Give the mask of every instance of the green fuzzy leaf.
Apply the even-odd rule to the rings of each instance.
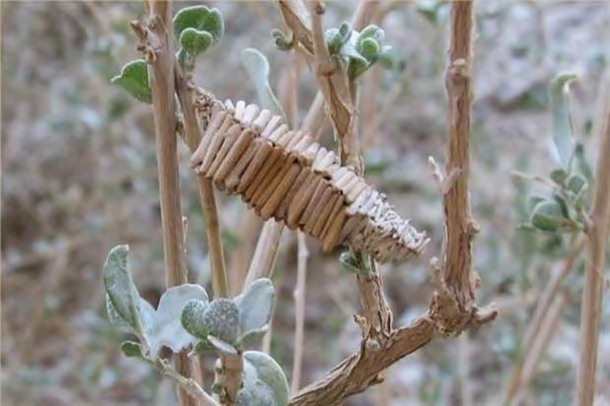
[[[205,31],[198,30],[194,28],[185,28],[181,33],[179,38],[179,42],[181,46],[190,56],[195,57],[206,51],[213,43],[213,39],[212,35]]]
[[[202,354],[210,351],[214,351],[216,349],[215,348],[208,339],[207,336],[205,339],[199,340],[194,344],[192,350],[189,354],[189,356],[191,356],[195,354]]]
[[[244,365],[244,385],[253,386],[252,382],[259,381],[269,386],[273,393],[273,397],[276,405],[286,405],[289,397],[289,389],[286,377],[280,365],[272,358],[267,354],[257,351],[247,351],[243,353]],[[256,376],[254,379],[252,371],[256,371]]]
[[[218,351],[224,354],[233,355],[237,355],[237,350],[234,346],[227,342],[223,340],[212,335],[208,335],[207,339],[210,344]]]
[[[553,143],[555,154],[558,158],[559,163],[568,169],[574,149],[573,136],[573,131],[570,112],[568,92],[569,88],[569,84],[577,78],[576,74],[572,73],[561,73],[553,79],[551,84],[550,101],[552,113],[553,131]]]
[[[254,332],[258,331],[265,327],[269,323],[272,313],[275,292],[272,282],[268,279],[262,278],[253,282],[245,293],[235,298],[235,302],[239,311],[240,332],[242,336]]]
[[[568,174],[564,169],[561,168],[553,170],[550,174],[550,177],[556,184],[560,186],[564,185],[566,178],[567,180]]]
[[[449,11],[448,3],[443,1],[435,0],[419,0],[417,4],[416,10],[431,23],[437,25],[441,25],[445,23],[448,19]]]
[[[270,68],[267,58],[260,52],[253,48],[247,48],[242,51],[241,57],[242,63],[246,69],[249,77],[255,88],[259,101],[263,108],[268,109],[275,113],[283,115],[283,112],[275,95],[269,83]]]
[[[278,404],[275,400],[274,394],[272,389],[262,381],[258,380],[249,385],[245,385],[238,393],[236,397],[236,406],[277,406]]]
[[[540,196],[533,195],[528,198],[527,207],[529,212],[532,212],[538,203],[539,203],[545,200],[546,199]]]
[[[140,297],[136,287],[133,281],[129,267],[128,256],[129,249],[127,245],[120,245],[113,248],[108,255],[103,270],[103,280],[105,288],[111,307],[117,313],[110,312],[109,317],[115,320],[119,317],[138,335],[142,332],[138,312],[138,308]]]
[[[575,147],[575,156],[577,164],[580,171],[585,177],[589,181],[591,181],[593,177],[591,167],[587,159],[585,152],[584,145],[581,143],[577,143]]]
[[[573,174],[575,175],[570,176],[567,182],[567,187],[569,191],[573,193],[574,196],[580,196],[583,191],[588,187],[588,183],[586,179],[582,176],[578,174]]]
[[[279,50],[286,51],[287,51],[293,48],[293,41],[287,37],[286,36],[282,31],[275,29],[273,30],[272,31],[272,37],[274,38],[274,42],[276,46]]]
[[[212,336],[229,343],[233,343],[237,340],[239,332],[239,311],[234,301],[226,298],[218,298],[209,303],[202,315],[202,322]]]
[[[532,226],[542,231],[551,232],[557,232],[565,223],[564,214],[560,204],[554,200],[544,200],[536,205],[533,211],[530,219]]]
[[[191,335],[182,325],[181,320],[181,315],[186,304],[193,300],[207,302],[207,295],[205,291],[201,286],[194,284],[185,284],[168,288],[161,297],[156,311],[148,302],[142,300],[140,306],[140,320],[143,327],[143,340],[145,340],[151,356],[155,359],[163,346],[170,348],[175,353],[179,352],[196,342],[196,338]]]
[[[385,36],[384,30],[373,24],[371,24],[364,28],[360,33],[358,39],[358,45],[366,39],[371,39],[375,40],[378,44],[382,44],[384,40]]]
[[[138,59],[125,64],[121,69],[121,73],[111,79],[111,83],[118,85],[139,101],[146,103],[152,103],[152,94],[149,81],[148,68],[146,62],[142,59]]]
[[[351,252],[347,251],[341,253],[339,260],[341,264],[346,271],[357,274],[361,272],[358,262]]]
[[[181,323],[185,330],[194,336],[200,339],[206,339],[209,333],[208,326],[203,321],[203,314],[208,305],[207,302],[199,300],[190,300],[183,308],[181,316]]]
[[[119,314],[112,303],[108,294],[106,292],[106,309],[108,317],[112,325],[120,331],[133,333],[133,329]]]
[[[257,330],[250,330],[249,332],[241,334],[241,335],[235,344],[241,348],[249,348],[254,347],[259,345],[262,339],[263,339],[269,328],[268,324]]]
[[[366,38],[360,42],[360,48],[359,50],[361,55],[370,62],[374,62],[378,56],[381,49],[379,43],[374,39],[370,38]]]
[[[330,54],[335,55],[339,53],[343,45],[351,38],[352,32],[350,24],[344,21],[338,28],[331,28],[325,32],[325,38]]]
[[[209,33],[213,39],[213,43],[217,43],[222,37],[224,33],[224,24],[222,16],[218,9],[211,9],[201,5],[198,6],[186,7],[178,11],[174,17],[173,22],[175,38],[180,38],[182,32],[189,28]]]
[[[588,182],[586,178],[578,174],[573,174],[567,181],[567,189],[569,190],[573,202],[576,207],[581,207],[585,198],[588,187]]]
[[[126,357],[133,358],[140,358],[144,359],[143,350],[140,343],[132,341],[124,341],[121,345],[121,350]]]

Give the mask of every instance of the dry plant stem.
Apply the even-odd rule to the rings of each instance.
[[[595,192],[591,215],[591,226],[586,232],[588,237],[587,244],[587,257],[585,269],[585,284],[581,306],[580,357],[577,382],[577,403],[581,406],[588,406],[593,404],[595,388],[598,342],[601,319],[602,297],[604,281],[605,257],[610,219],[610,70],[606,75],[600,98],[600,113],[596,124],[600,139],[600,146],[595,181]]]
[[[207,230],[208,250],[211,262],[213,292],[215,297],[228,297],[228,284],[220,230],[218,213],[217,208],[212,181],[203,177],[196,176],[199,198],[206,221]],[[191,152],[194,152],[198,147],[200,139],[200,130],[199,125],[187,79],[182,73],[177,62],[175,66],[176,74],[176,92],[183,112],[186,141]]]
[[[493,308],[479,311],[474,304],[475,283],[471,276],[470,241],[475,228],[470,217],[467,189],[467,180],[462,179],[459,190],[451,196],[450,202],[456,201],[459,205],[457,212],[445,210],[446,224],[453,221],[458,222],[450,227],[452,231],[464,224],[468,226],[462,233],[454,232],[445,236],[456,240],[451,242],[444,241],[444,247],[460,246],[466,235],[467,259],[455,258],[455,254],[442,256],[448,259],[443,263],[454,266],[451,273],[452,278],[447,279],[435,260],[431,264],[431,277],[435,292],[428,312],[406,327],[396,330],[392,328],[391,313],[386,302],[380,277],[372,260],[368,273],[358,276],[358,284],[366,318],[357,317],[357,321],[363,326],[363,337],[359,351],[345,360],[320,380],[304,388],[291,399],[290,404],[295,405],[339,404],[346,398],[382,381],[384,371],[395,362],[423,346],[439,333],[457,333],[467,328],[487,323],[496,317],[497,311]],[[452,7],[452,35],[450,67],[448,73],[448,93],[452,108],[449,150],[450,173],[445,180],[437,170],[444,197],[452,188],[459,172],[464,179],[468,174],[468,147],[470,96],[468,71],[457,59],[470,60],[472,6],[470,2],[453,2]],[[332,77],[340,74],[341,70],[337,69],[324,70],[328,61],[321,33],[320,6],[315,2],[311,8],[312,29],[317,77],[340,142],[349,142],[356,129],[350,127],[353,112],[346,106],[345,101],[352,104],[348,86],[343,87],[341,78]],[[341,152],[353,162],[358,149],[349,145]],[[291,20],[286,17],[287,11],[283,9],[286,24],[291,28]],[[347,119],[342,115],[346,113],[350,115]],[[467,284],[460,283],[465,279]]]
[[[541,329],[544,322],[548,317],[549,310],[554,300],[565,277],[573,270],[578,259],[584,247],[585,239],[579,235],[573,241],[565,260],[560,269],[556,272],[551,281],[547,286],[538,300],[534,314],[526,329],[520,347],[523,349],[514,366],[510,377],[505,396],[506,402],[511,402],[516,396],[518,392],[523,387],[522,380],[523,375],[524,361],[530,358],[534,340],[541,333]]]
[[[177,143],[175,127],[174,80],[174,58],[173,45],[171,40],[172,26],[171,2],[154,1],[149,4],[150,12],[146,35],[150,67],[158,170],[165,270],[166,274],[166,285],[169,287],[187,283],[187,275],[184,259],[183,234],[178,174]],[[182,375],[188,378],[190,374],[189,360],[186,353],[182,352],[175,358],[176,370]],[[181,406],[196,405],[195,401],[184,389],[179,388],[179,397]]]
[[[531,347],[528,352],[528,356],[525,360],[515,393],[512,399],[507,402],[509,404],[521,404],[521,399],[527,386],[534,376],[539,362],[542,358],[548,348],[557,328],[566,300],[565,294],[561,294],[554,299],[550,307],[546,318],[540,328],[539,334],[534,339]]]
[[[197,400],[197,406],[217,406],[219,405],[210,395],[205,392],[199,384],[193,380],[185,377],[180,374],[164,359],[160,359],[155,364],[158,370],[165,376],[172,380],[177,384],[193,398]]]
[[[296,393],[299,389],[301,377],[304,340],[304,334],[305,314],[306,302],[305,298],[306,288],[307,260],[309,253],[307,247],[305,234],[299,231],[297,236],[298,240],[298,257],[297,280],[296,287],[294,292],[295,302],[295,348],[293,356],[293,363],[291,387],[291,392]]]
[[[308,2],[312,24],[312,35],[314,51],[314,70],[318,84],[325,100],[326,107],[340,145],[341,164],[353,167],[358,174],[362,174],[362,164],[359,151],[357,128],[357,115],[350,92],[350,87],[346,73],[337,60],[331,56],[326,45],[322,23],[322,16],[325,11],[325,6],[320,2]]]
[[[269,220],[264,224],[256,246],[255,250],[242,290],[244,291],[257,279],[263,277],[269,277],[276,260],[278,252],[279,244],[284,226],[280,223],[273,220]]]
[[[314,52],[312,42],[312,36],[309,25],[309,20],[305,14],[305,9],[301,7],[296,7],[297,0],[279,0],[278,4],[286,25],[292,30],[295,36],[303,45],[303,50],[311,54]],[[318,91],[310,108],[303,122],[303,127],[309,129],[309,133],[315,138],[319,137],[325,122],[324,99],[323,91]],[[372,21],[378,10],[381,2],[376,0],[361,0],[352,19],[352,29],[359,31]]]
[[[470,381],[471,349],[471,344],[469,335],[465,333],[458,338],[458,355],[457,359],[459,372],[459,382],[461,401],[462,406],[469,406],[474,404],[472,386]]]
[[[304,388],[290,400],[289,405],[334,405],[341,404],[344,399],[355,394],[362,392],[372,385],[380,383],[383,379],[382,372],[395,362],[425,345],[431,340],[434,334],[434,324],[426,314],[407,326],[396,330],[386,339],[377,343],[369,342],[363,340],[359,352],[344,360],[331,371],[322,379]]]
[[[219,223],[214,191],[211,180],[198,176],[197,181],[200,200],[207,224],[207,235],[212,268],[212,280],[214,297],[228,297],[227,277],[220,233]],[[187,80],[181,72],[180,67],[176,64],[176,77],[177,93],[182,109],[187,143],[191,152],[195,151],[199,145],[200,130]],[[241,352],[236,355],[221,355],[221,361],[222,369],[219,381],[223,388],[220,398],[222,404],[234,405],[237,393],[242,385],[242,361]]]
[[[474,287],[471,266],[472,258],[471,241],[479,228],[471,217],[468,187],[470,166],[469,145],[471,93],[470,79],[473,12],[471,0],[451,3],[451,42],[449,50],[449,63],[446,74],[446,87],[449,103],[448,161],[446,171],[447,175],[459,170],[459,175],[455,180],[453,185],[443,197],[445,213],[445,243],[441,265],[444,271],[444,278],[448,287],[456,296],[458,303],[465,310],[474,304]]]

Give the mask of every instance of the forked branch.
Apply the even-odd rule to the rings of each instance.
[[[445,211],[445,239],[443,244],[442,265],[435,260],[431,264],[431,278],[435,292],[427,313],[414,321],[411,325],[397,330],[393,328],[391,312],[387,305],[380,277],[371,261],[371,272],[358,276],[361,300],[365,309],[365,318],[356,318],[363,327],[363,337],[359,351],[345,360],[320,380],[304,388],[290,400],[292,405],[338,404],[348,397],[382,381],[384,370],[400,359],[425,345],[437,334],[459,333],[465,329],[486,323],[497,317],[495,309],[479,311],[475,303],[476,278],[472,270],[471,242],[477,228],[471,217],[468,193],[470,112],[471,97],[470,86],[471,35],[472,27],[472,1],[452,2],[450,56],[446,78],[450,118],[447,178],[437,169],[436,173],[441,186]],[[314,52],[312,56],[314,70],[331,120],[342,148],[342,161],[360,169],[355,110],[345,74],[329,56],[322,34],[321,16],[324,9],[320,2],[311,3],[311,35]],[[307,42],[309,33],[303,29],[298,10],[291,9],[290,2],[280,1],[280,7],[286,23],[293,32],[295,40]]]

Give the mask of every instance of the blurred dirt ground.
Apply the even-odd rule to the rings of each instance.
[[[164,288],[152,116],[149,106],[137,103],[108,82],[126,61],[138,57],[128,21],[144,16],[140,2],[2,2],[2,405],[109,405],[172,404],[174,393],[146,364],[120,356],[120,334],[112,330],[105,317],[100,270],[107,251],[116,244],[129,243],[136,282],[143,295],[154,304]],[[572,2],[487,0],[477,2],[477,30],[474,74],[472,211],[483,229],[476,241],[476,267],[482,279],[480,302],[497,301],[503,314],[494,324],[456,339],[440,340],[393,366],[384,383],[349,401],[352,405],[461,404],[462,388],[468,384],[476,404],[493,404],[507,380],[535,299],[566,251],[566,241],[524,234],[515,228],[523,221],[526,197],[536,186],[513,178],[514,169],[542,176],[554,165],[549,155],[548,83],[558,71],[573,70],[579,74],[572,100],[576,132],[594,163],[597,145],[589,137],[601,73],[610,61],[610,8],[606,2],[584,1]],[[425,266],[430,256],[438,253],[442,232],[442,211],[426,161],[429,154],[443,161],[446,108],[443,81],[445,47],[446,5],[433,12],[432,1],[385,2],[378,22],[406,64],[404,70],[391,72],[378,68],[366,75],[360,113],[369,177],[400,210],[433,237],[424,257],[409,263],[382,267],[397,321],[404,324],[425,310],[430,293]],[[304,382],[311,382],[357,348],[360,334],[351,316],[359,310],[355,281],[338,266],[337,253],[322,256],[318,242],[310,240]],[[224,98],[254,100],[254,91],[240,63],[240,50],[255,46],[270,58],[273,78],[280,78],[287,56],[274,48],[269,31],[284,27],[273,2],[211,2],[222,10],[227,34],[198,64],[196,81]],[[579,272],[575,272],[565,287],[569,299],[562,320],[524,400],[525,404],[569,405],[578,357]],[[286,233],[274,278],[279,293],[271,351],[289,375],[292,361],[296,253],[294,233]],[[246,270],[260,225],[238,199],[219,195],[225,248],[234,282]],[[180,149],[183,214],[188,217],[188,261],[193,280],[209,284],[204,225],[185,148]],[[606,299],[600,349],[598,388],[600,404],[610,403],[610,305]],[[326,27],[350,18],[355,1],[330,2]],[[301,76],[300,109],[304,115],[315,92],[310,74]]]

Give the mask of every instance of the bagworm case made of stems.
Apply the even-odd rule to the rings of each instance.
[[[342,243],[368,253],[378,262],[400,261],[419,254],[428,240],[424,234],[417,231],[408,220],[402,219],[387,201],[385,195],[376,190],[350,168],[341,166],[335,153],[326,149],[307,134],[289,129],[280,116],[253,104],[212,101],[210,106],[209,100],[204,108],[198,108],[198,113],[207,125],[199,146],[190,159],[197,174],[213,180],[216,187],[230,194],[238,194],[264,221],[273,218],[284,223],[290,229],[299,229],[323,242],[323,251],[328,252]]]

